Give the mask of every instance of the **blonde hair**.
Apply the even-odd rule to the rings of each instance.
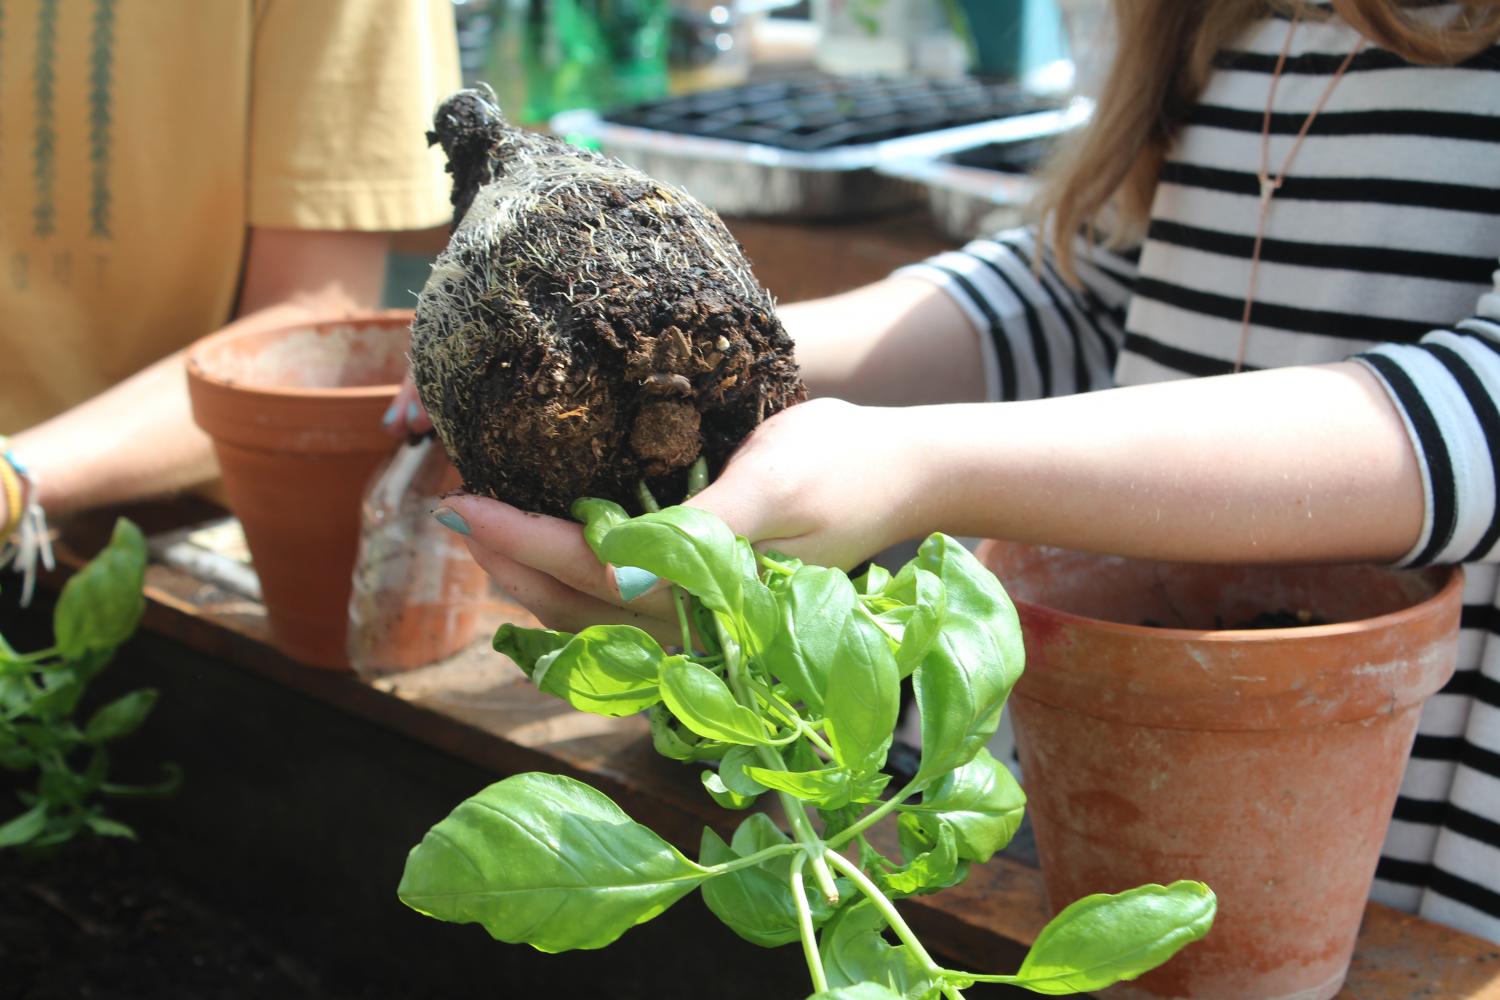
[[[1076,284],[1073,235],[1082,231],[1090,242],[1129,244],[1143,235],[1160,170],[1170,145],[1208,79],[1215,55],[1257,20],[1277,12],[1296,13],[1309,20],[1326,20],[1327,12],[1303,0],[1113,0],[1117,49],[1090,123],[1062,148],[1044,172],[1044,187],[1036,206],[1042,220],[1042,236],[1051,246],[1062,274]],[[1500,41],[1500,0],[1460,0],[1463,9],[1446,25],[1416,15],[1398,0],[1330,0],[1334,12],[1373,43],[1417,64],[1451,65],[1475,55]]]

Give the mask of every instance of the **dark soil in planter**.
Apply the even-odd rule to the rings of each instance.
[[[1329,624],[1331,620],[1305,609],[1296,611],[1282,610],[1262,612],[1246,620],[1226,625],[1221,616],[1215,616],[1213,629],[1218,630],[1259,630],[1319,626]],[[1143,619],[1140,624],[1145,627],[1158,628],[1174,627],[1153,619]]]
[[[174,880],[143,845],[84,838],[52,854],[27,859],[8,853],[0,873],[0,969],[4,969],[4,996],[18,1000],[56,1000],[78,998],[177,1000],[276,1000],[310,997],[375,1000],[396,994],[324,983],[304,962],[265,943],[229,913],[206,902]]]

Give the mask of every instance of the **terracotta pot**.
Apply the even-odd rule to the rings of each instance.
[[[395,447],[380,425],[405,369],[411,311],[349,315],[316,323],[250,331],[224,331],[201,340],[189,350],[187,366],[194,419],[213,439],[230,507],[243,524],[276,643],[289,655],[312,666],[348,670],[345,645],[351,574],[358,540],[360,499],[375,469]]]
[[[1214,1000],[1317,1000],[1334,996],[1343,981],[1423,702],[1443,685],[1455,667],[1463,575],[1456,569],[1399,572],[1373,567],[1236,568],[1161,564],[986,542],[978,552],[1017,602],[1027,653],[1026,669],[1009,702],[1045,881],[1054,910],[1086,894],[1184,878],[1202,879],[1219,895],[1219,914],[1211,933],[1156,971],[1105,995],[1210,998]],[[1331,624],[1260,630],[1214,630],[1278,611],[1311,612]]]

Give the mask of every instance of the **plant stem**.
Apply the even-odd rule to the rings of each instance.
[[[645,513],[656,513],[660,511],[660,506],[644,479],[637,482],[637,497]]]
[[[690,499],[705,488],[708,484],[708,470],[706,460],[701,454],[691,467],[688,476],[686,493],[684,499]]]
[[[748,867],[752,867],[772,858],[797,851],[799,858],[806,856],[802,853],[800,845],[788,843],[775,845],[743,857],[716,865],[704,866],[712,878]]]
[[[757,552],[757,561],[764,567],[785,576],[793,575],[796,571],[794,568],[769,557],[763,554]]]
[[[815,882],[831,906],[839,902],[839,894],[831,872],[823,856],[826,852],[826,846],[813,830],[801,801],[788,793],[778,791],[778,795],[796,839],[800,842],[811,863]],[[740,646],[729,630],[719,623],[718,628],[721,648],[725,657],[727,681],[737,701],[754,712],[755,705],[746,687]],[[785,770],[786,766],[780,755],[767,746],[756,746],[756,753],[766,768],[773,770]]]
[[[670,589],[673,597],[680,626],[684,653],[689,656],[694,656],[694,650],[688,612],[682,588],[674,585]]]
[[[882,819],[918,790],[917,781],[912,781],[886,800],[881,803],[850,826],[829,840],[827,845],[832,849],[836,850]]]
[[[800,854],[791,862],[790,877],[790,887],[797,910],[800,936],[804,952],[811,976],[815,993],[826,992],[829,987],[816,940],[811,911],[806,899],[802,869],[807,859],[806,854]]]
[[[887,897],[864,873],[859,867],[835,851],[829,850],[826,859],[856,886],[871,902],[903,944],[907,946],[911,955],[921,963],[928,974],[938,978],[945,970],[937,965]],[[955,989],[953,995],[962,997]],[[945,994],[949,988],[946,984],[944,988]]]

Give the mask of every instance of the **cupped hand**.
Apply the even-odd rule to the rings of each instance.
[[[825,398],[801,404],[771,418],[746,440],[718,480],[688,502],[720,516],[735,531],[763,550],[772,549],[817,564],[847,568],[922,529],[920,455],[901,410],[863,407]],[[453,495],[435,512],[440,522],[461,533],[475,559],[505,592],[550,627],[570,631],[601,622],[634,624],[669,642],[679,634],[674,606],[664,587],[626,601],[613,568],[601,565],[583,539],[581,526],[571,521],[524,512],[501,502],[471,495]]]

